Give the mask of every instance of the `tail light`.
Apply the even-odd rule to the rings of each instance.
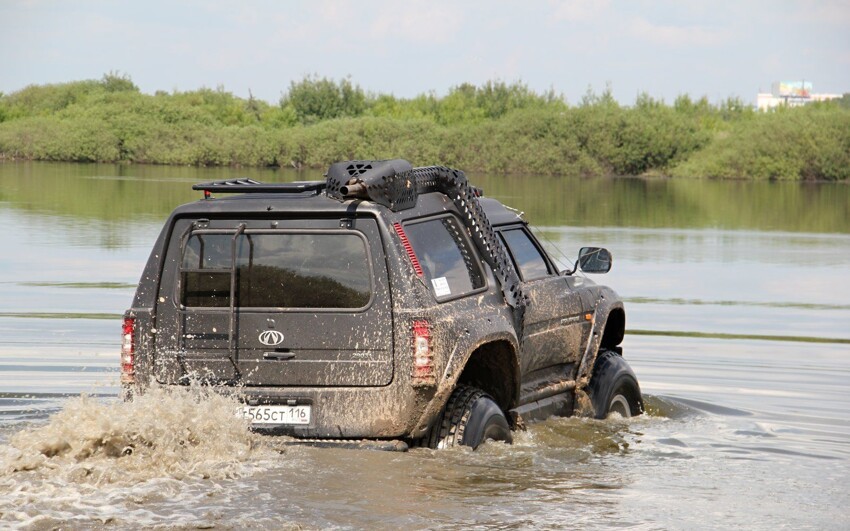
[[[431,328],[429,322],[424,320],[418,320],[413,322],[413,378],[414,384],[433,384],[435,380],[430,330]]]
[[[121,348],[121,379],[122,383],[133,383],[135,380],[134,356],[135,352],[135,319],[132,317],[125,317],[123,320]]]

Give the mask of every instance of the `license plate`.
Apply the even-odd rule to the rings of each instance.
[[[305,405],[291,406],[285,405],[272,405],[268,406],[248,406],[244,407],[243,412],[244,417],[252,422],[252,424],[259,424],[264,425],[271,424],[278,425],[282,424],[287,425],[306,425],[310,423],[311,419],[311,405]]]

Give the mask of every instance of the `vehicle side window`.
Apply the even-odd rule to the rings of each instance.
[[[545,259],[526,231],[520,228],[501,231],[501,235],[514,259],[515,264],[523,280],[527,281],[545,277],[551,275]]]
[[[439,299],[459,296],[476,290],[485,286],[483,273],[457,221],[451,217],[443,217],[422,222],[409,223],[403,226],[423,270],[426,281],[435,296]]]

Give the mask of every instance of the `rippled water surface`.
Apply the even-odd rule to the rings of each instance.
[[[624,353],[639,377],[650,414],[629,420],[550,419],[519,433],[513,446],[491,443],[475,452],[415,450],[405,453],[299,447],[248,433],[232,398],[190,393],[154,393],[129,405],[116,400],[120,321],[162,222],[173,206],[193,199],[192,182],[233,177],[233,170],[85,165],[0,163],[0,449],[0,528],[256,528],[637,528],[847,529],[850,443],[850,186],[614,179],[594,180],[471,176],[488,193],[524,211],[553,253],[564,252],[566,264],[583,245],[605,245],[615,256],[612,272],[593,279],[613,286],[626,301],[628,318]],[[267,182],[319,177],[292,173],[254,170],[237,172]]]

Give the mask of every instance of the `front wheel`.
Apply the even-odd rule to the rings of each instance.
[[[626,361],[618,353],[611,351],[601,351],[595,363],[588,390],[594,410],[594,417],[598,419],[604,419],[615,413],[625,418],[639,415],[644,411],[642,398],[638,382],[634,373]]]
[[[436,449],[441,449],[456,446],[469,446],[475,449],[488,439],[512,443],[512,437],[509,424],[502,410],[490,396],[475,387],[459,385],[453,392],[443,410],[422,442],[424,446]]]

